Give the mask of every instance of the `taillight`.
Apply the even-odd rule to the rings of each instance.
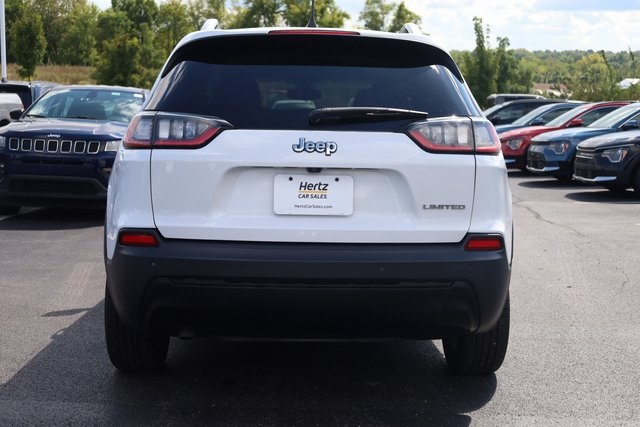
[[[124,231],[120,233],[118,241],[121,245],[128,246],[150,246],[152,247],[160,245],[155,234],[147,232],[131,231]]]
[[[465,250],[470,251],[498,251],[504,249],[503,240],[501,236],[473,236],[468,239],[465,245]]]
[[[123,139],[124,146],[128,148],[150,148],[151,146],[153,127],[153,115],[136,115],[132,120]]]
[[[126,148],[198,148],[207,144],[226,127],[224,123],[215,119],[188,115],[159,113],[155,114],[142,113],[133,117],[123,141]]]
[[[501,148],[500,141],[493,126],[488,120],[453,117],[432,119],[412,126],[407,133],[415,142],[427,151],[453,153],[499,154]]]

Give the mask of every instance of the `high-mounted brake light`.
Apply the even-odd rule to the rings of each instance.
[[[187,115],[162,113],[154,114],[143,113],[134,117],[123,140],[124,146],[128,148],[196,148],[202,147],[212,140],[223,129],[223,125],[214,119]]]
[[[121,245],[128,246],[141,246],[154,247],[160,245],[155,235],[147,232],[143,232],[123,231],[120,235],[118,240]]]
[[[498,251],[503,249],[503,241],[502,237],[498,236],[479,236],[477,237],[472,237],[466,242],[465,246],[465,250],[470,251]]]
[[[459,153],[498,154],[501,149],[500,141],[491,123],[483,119],[476,119],[453,117],[432,119],[415,125],[408,130],[408,135],[419,145],[426,150],[436,152]]]

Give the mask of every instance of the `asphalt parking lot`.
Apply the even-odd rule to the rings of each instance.
[[[0,425],[68,424],[75,425],[125,425],[352,426],[499,425],[532,426],[640,425],[640,200],[630,191],[617,195],[603,189],[511,172],[516,238],[514,266],[511,285],[512,323],[510,347],[504,365],[495,375],[471,378],[448,375],[439,342],[220,342],[208,340],[172,341],[165,371],[151,375],[121,375],[110,365],[105,348],[102,325],[104,280],[102,257],[103,213],[95,211],[24,210],[16,216],[0,218]]]

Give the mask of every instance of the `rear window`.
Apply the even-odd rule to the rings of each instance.
[[[0,93],[13,93],[19,96],[23,106],[29,106],[32,102],[32,95],[31,90],[28,86],[10,85],[0,85]]]
[[[424,44],[372,39],[355,36],[342,37],[326,36],[272,36],[220,37],[197,42],[179,52],[168,66],[146,108],[152,110],[187,113],[218,117],[228,121],[237,128],[286,129],[305,129],[309,127],[308,116],[313,109],[331,107],[384,107],[408,109],[428,112],[430,117],[478,115],[475,105],[450,58],[440,50]],[[380,123],[362,123],[339,126],[361,128],[380,127]],[[383,124],[391,129],[398,126],[398,122]]]

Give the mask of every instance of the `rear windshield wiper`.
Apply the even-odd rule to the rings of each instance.
[[[322,108],[311,111],[309,115],[309,123],[312,125],[317,125],[322,123],[361,122],[408,119],[423,119],[429,117],[427,112],[404,109],[377,107],[332,107],[330,108]]]

